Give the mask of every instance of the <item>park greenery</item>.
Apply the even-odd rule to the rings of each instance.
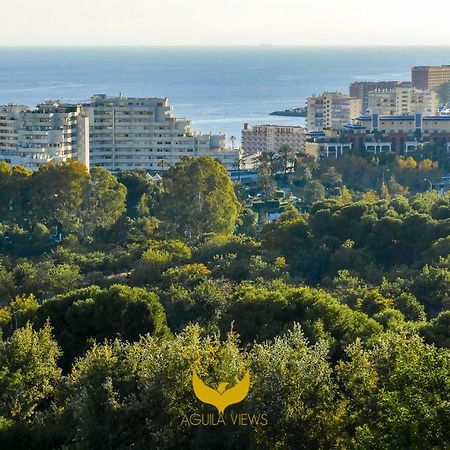
[[[424,180],[441,174],[442,166],[435,157],[365,156],[356,154],[320,163],[283,147],[277,155],[263,154],[258,164],[258,179],[253,186],[231,181],[223,165],[209,158],[186,158],[156,179],[139,169],[112,174],[98,167],[89,172],[77,162],[47,166],[34,173],[0,163],[0,448],[11,449],[383,449],[450,449],[450,195],[430,190]],[[214,413],[214,407],[200,402],[192,392],[191,377],[194,369],[210,387],[224,381],[234,385],[249,368],[252,386],[246,400],[229,408],[236,413],[267,414],[268,425],[181,426],[184,415]],[[280,214],[270,222],[265,205],[271,202]]]

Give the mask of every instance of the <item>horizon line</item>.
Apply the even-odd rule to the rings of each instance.
[[[34,44],[0,45],[0,49],[8,49],[23,48],[27,49],[50,48],[260,48],[264,49],[269,48],[315,48],[319,47],[326,48],[390,48],[394,47],[413,48],[449,48],[450,44],[397,44],[393,43],[387,44],[278,44],[263,43],[259,44],[64,44],[60,45],[38,44]]]

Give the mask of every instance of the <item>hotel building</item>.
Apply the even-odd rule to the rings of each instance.
[[[35,110],[29,110],[26,106],[10,105],[0,107],[0,160],[13,165],[20,165],[31,170],[37,170],[42,164],[63,162],[73,158],[82,162],[89,168],[89,134],[88,119],[82,113],[79,105],[69,105],[50,101],[39,105]]]
[[[361,99],[347,96],[341,93],[331,92],[325,92],[318,96],[309,96],[306,102],[307,106],[307,127],[308,131],[321,130],[338,130],[345,124],[349,123],[360,115],[361,107]]]
[[[376,90],[368,93],[368,114],[391,115],[404,115],[420,113],[426,115],[437,115],[439,103],[437,94],[432,91],[426,91],[417,89],[412,87],[411,83],[401,83],[391,90]]]
[[[431,142],[439,146],[448,151],[450,148],[450,116],[427,116],[420,114],[400,116],[379,116],[377,113],[372,115],[359,117],[354,124],[350,124],[343,127],[341,134],[345,135],[347,140],[352,143],[355,148],[364,145],[368,151],[375,150],[379,147],[380,151],[395,151],[396,153],[403,154],[414,151],[421,145]]]
[[[421,146],[431,143],[440,151],[445,151],[450,158],[450,116],[430,116],[419,114],[411,115],[381,116],[377,114],[359,117],[351,124],[344,125],[341,130],[335,131],[329,130],[309,132],[306,137],[305,153],[317,158],[337,158],[353,149],[358,150],[362,149],[369,153],[375,153],[393,152],[404,155],[409,153],[418,151]]]
[[[445,83],[450,81],[450,65],[444,65],[440,66],[416,66],[411,69],[411,78],[413,87],[424,90],[432,90],[437,88],[441,85]]]
[[[225,135],[201,134],[192,129],[190,120],[177,118],[172,113],[167,98],[145,98],[111,97],[102,94],[93,96],[90,102],[83,105],[83,112],[89,117],[90,131],[90,154],[91,166],[103,167],[111,171],[139,168],[155,171],[163,171],[175,164],[183,157],[209,156],[218,160],[223,163],[227,170],[231,170],[236,167],[240,156],[240,151],[226,148]]]
[[[304,149],[305,143],[306,128],[299,126],[262,125],[252,126],[247,123],[244,123],[241,140],[243,153],[246,155],[257,154],[264,152],[276,152],[284,145],[288,145],[294,150],[299,151]]]

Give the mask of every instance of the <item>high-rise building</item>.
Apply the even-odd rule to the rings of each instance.
[[[441,85],[445,83],[450,81],[450,65],[444,65],[440,66],[416,66],[411,69],[411,78],[413,87],[424,90],[431,90],[435,89]]]
[[[28,106],[11,104],[0,106],[0,152],[8,151],[18,146],[18,131],[20,124],[20,120],[22,113],[29,110]]]
[[[282,145],[289,145],[292,149],[300,151],[304,149],[306,131],[305,127],[297,126],[267,125],[252,126],[245,122],[242,132],[242,138],[241,140],[243,153],[246,155],[262,153],[263,152],[277,152]]]
[[[377,90],[369,92],[368,97],[368,113],[371,114],[375,113],[381,115],[408,115],[418,113],[426,115],[437,115],[439,103],[437,94],[432,91],[426,91],[417,89],[412,87],[411,83],[401,83],[392,90]]]
[[[365,114],[368,109],[368,97],[370,92],[377,90],[385,90],[390,91],[395,89],[401,82],[394,80],[387,81],[358,81],[350,83],[349,92],[350,97],[355,97],[361,99],[361,109],[360,113]]]
[[[38,105],[35,110],[30,110],[26,107],[14,105],[0,107],[0,127],[4,129],[6,133],[0,133],[0,160],[13,165],[20,165],[31,170],[37,170],[42,164],[63,162],[73,158],[81,161],[89,168],[89,131],[87,118],[83,116],[79,105],[63,104],[59,102],[51,101]]]
[[[361,99],[347,96],[341,93],[333,92],[325,92],[318,96],[312,96],[307,98],[307,128],[309,131],[326,129],[333,130],[339,129],[345,124],[349,123],[360,115],[361,107]]]
[[[185,156],[208,156],[220,160],[229,171],[235,168],[239,158],[240,150],[231,150],[226,147],[225,135],[201,134],[192,129],[190,120],[177,118],[172,113],[167,98],[145,98],[111,97],[102,94],[93,96],[90,102],[83,106],[83,110],[89,118],[90,128],[90,149],[91,167],[96,166],[103,167],[111,171],[138,168],[157,171],[166,170]]]
[[[209,156],[222,162],[229,171],[237,167],[241,151],[227,148],[225,135],[202,134],[192,130],[189,120],[176,118],[173,114],[166,98],[143,98],[109,97],[105,95],[96,95],[87,104],[75,105],[51,101],[38,105],[35,110],[29,110],[26,106],[10,105],[0,107],[0,161],[5,161],[13,165],[20,165],[36,171],[44,163],[65,161],[74,157],[89,167],[99,166],[111,170],[142,168],[146,170],[162,171],[167,169],[185,156]]]

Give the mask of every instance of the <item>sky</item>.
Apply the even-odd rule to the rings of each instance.
[[[378,0],[371,2],[356,0],[79,0],[72,1],[55,0],[14,0],[1,9],[0,20],[0,46],[133,45],[362,45],[450,45],[450,2],[446,0]]]

